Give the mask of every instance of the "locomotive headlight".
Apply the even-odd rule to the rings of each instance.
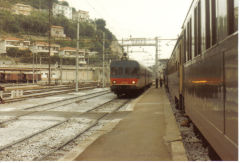
[[[132,81],[132,84],[136,84],[136,82],[134,81]]]

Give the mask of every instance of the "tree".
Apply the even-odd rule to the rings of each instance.
[[[60,4],[64,6],[69,6],[68,2],[64,1]]]
[[[105,20],[101,19],[97,19],[95,22],[98,30],[100,30],[104,31],[106,24]]]

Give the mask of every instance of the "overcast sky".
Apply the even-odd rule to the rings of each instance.
[[[152,38],[156,37],[169,38],[176,38],[179,33],[180,33],[182,25],[188,10],[191,4],[192,0],[67,0],[71,6],[81,10],[89,11],[90,18],[102,18],[106,20],[107,26],[118,39],[127,38],[131,35],[133,38],[139,37],[144,38],[142,37]],[[167,47],[164,42],[161,49],[163,54],[161,54],[160,58],[165,58],[169,57],[170,53],[168,49],[171,49],[174,43],[169,43]],[[148,52],[145,52],[145,54],[154,52],[154,48]],[[142,51],[139,47],[137,51]],[[133,51],[137,49],[134,47]]]

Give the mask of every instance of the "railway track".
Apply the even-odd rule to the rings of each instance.
[[[23,93],[23,95],[34,94],[44,92],[48,92],[52,90],[58,90],[65,89],[74,88],[71,86],[58,86],[54,87],[46,87],[37,89],[25,90]],[[11,95],[11,91],[5,91],[3,95],[3,98],[9,98]]]
[[[98,91],[100,92],[96,92],[85,95],[69,98],[51,102],[38,105],[24,108],[23,107],[22,111],[26,111],[27,110],[31,112],[23,113],[11,119],[6,120],[0,123],[0,125],[2,125],[11,121],[16,120],[21,117],[32,114],[34,113],[47,111],[58,108],[59,107],[68,105],[74,103],[79,102],[85,100],[86,100],[100,96],[111,93],[110,91]]]
[[[63,88],[57,88],[52,90],[52,89],[36,91],[32,91],[35,93],[29,92],[23,96],[18,98],[5,98],[3,99],[5,103],[9,103],[25,100],[31,98],[37,98],[46,97],[50,96],[63,94],[68,93],[74,92],[75,90],[75,88],[64,88],[64,91]],[[80,87],[79,90],[93,89],[98,87],[96,86],[88,86],[86,87]]]
[[[53,157],[56,155],[54,153],[62,149],[81,137],[85,133],[94,127],[98,125],[98,123],[102,120],[108,115],[112,114],[120,109],[125,105],[131,101],[129,100],[125,100],[119,101],[119,99],[114,98],[108,101],[107,101],[102,104],[97,106],[80,114],[90,114],[88,113],[97,114],[97,118],[88,122],[86,126],[81,126],[82,124],[81,120],[78,120],[70,117],[65,119],[58,122],[35,133],[29,135],[19,140],[0,148],[0,160],[39,160],[37,161],[47,160],[51,157]],[[24,151],[29,151],[27,150],[31,150],[31,151],[28,157]],[[106,112],[104,109],[108,107],[112,108]],[[64,133],[69,133],[63,137]],[[117,102],[115,106],[112,105]],[[104,112],[101,112],[102,108]],[[49,142],[52,138],[53,140]],[[59,158],[54,158],[57,159]]]

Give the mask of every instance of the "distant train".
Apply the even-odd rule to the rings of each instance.
[[[174,99],[177,107],[185,111],[195,125],[222,160],[238,160],[238,0],[194,0],[183,24],[181,36],[179,37],[168,63],[165,77],[167,86],[171,95]]]
[[[41,74],[37,73],[33,75],[33,73],[11,72],[0,72],[0,83],[18,83],[33,82],[33,80],[36,81],[40,81],[41,79]]]
[[[138,62],[134,60],[123,59],[119,61],[115,61],[111,62],[110,69],[111,73],[110,74],[110,79],[111,91],[112,91],[119,96],[123,94],[129,95],[134,94],[139,92],[145,88],[151,86],[153,78],[152,77],[152,71],[148,68],[142,65]]]

